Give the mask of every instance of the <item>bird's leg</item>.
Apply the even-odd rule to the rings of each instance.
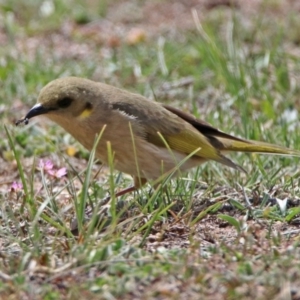
[[[147,179],[144,178],[134,177],[134,185],[124,189],[116,193],[115,192],[115,197],[117,198],[126,194],[137,190],[141,187],[147,183]],[[104,199],[104,201],[105,203],[110,200],[111,197],[109,196]]]
[[[137,189],[134,184],[133,186],[131,186],[120,191],[116,193],[115,192],[115,196],[116,198],[124,195],[131,192],[135,191]]]

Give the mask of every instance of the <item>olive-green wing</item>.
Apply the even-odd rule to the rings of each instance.
[[[174,150],[184,153],[189,154],[195,151],[196,149],[201,148],[196,155],[209,159],[218,159],[219,156],[216,150],[205,136],[196,130],[187,122],[175,114],[166,109],[160,104],[153,102],[146,109],[142,104],[144,103],[136,103],[121,102],[113,104],[113,109],[116,109],[124,115],[131,117],[132,121],[138,123],[137,125],[143,128],[144,133],[147,140],[152,143],[163,147],[167,146]]]
[[[194,153],[193,155],[208,160],[214,160],[234,168],[241,170],[243,170],[230,160],[222,155],[219,151],[208,138],[195,128],[187,121],[172,111],[165,108],[158,103],[153,102],[151,105],[145,107],[142,102],[138,103],[138,102],[131,103],[127,101],[125,102],[117,102],[113,104],[113,108],[131,117],[131,122],[134,122],[143,129],[144,138],[149,142],[161,147],[165,147],[171,150],[183,153],[188,155]]]

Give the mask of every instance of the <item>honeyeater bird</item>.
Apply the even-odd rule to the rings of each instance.
[[[39,94],[37,104],[32,107],[24,118],[18,121],[17,125],[23,122],[28,123],[28,120],[35,116],[44,115],[62,127],[90,151],[93,147],[96,137],[102,130],[102,135],[96,149],[96,156],[104,163],[108,163],[108,142],[110,143],[113,155],[113,161],[115,169],[133,175],[135,185],[116,194],[118,196],[138,188],[148,181],[163,178],[163,174],[171,174],[175,170],[179,173],[211,160],[239,170],[244,170],[228,158],[223,155],[229,151],[254,152],[300,156],[300,151],[294,150],[263,142],[243,139],[224,133],[205,122],[197,119],[192,115],[167,105],[151,101],[142,96],[105,84],[82,78],[68,77],[55,80],[46,85]]]

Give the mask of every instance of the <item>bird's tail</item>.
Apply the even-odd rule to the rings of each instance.
[[[211,143],[220,153],[219,159],[216,159],[216,161],[233,168],[246,173],[245,169],[235,163],[230,159],[224,156],[225,153],[234,151],[235,152],[261,153],[279,155],[292,156],[296,156],[300,157],[300,151],[291,149],[285,147],[263,142],[250,140],[235,139],[216,137],[208,137]]]
[[[277,155],[295,156],[299,156],[300,158],[300,151],[291,149],[281,146],[264,142],[249,140],[232,140],[224,138],[219,138],[218,136],[217,141],[219,144],[217,147],[222,153],[232,151],[239,152],[262,153],[267,153]]]

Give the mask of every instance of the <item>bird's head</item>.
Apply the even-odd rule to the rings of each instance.
[[[95,107],[101,103],[101,95],[99,95],[99,88],[96,87],[97,83],[86,79],[73,77],[67,77],[54,80],[45,86],[41,91],[38,98],[37,104],[32,107],[25,117],[25,121],[39,115],[45,115],[50,119],[62,125],[66,121],[77,121],[88,119],[93,114]]]

